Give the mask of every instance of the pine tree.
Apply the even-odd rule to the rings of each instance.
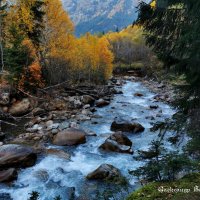
[[[7,67],[7,69],[9,73],[9,81],[16,86],[17,86],[18,83],[22,75],[24,69],[28,67],[33,61],[33,59],[30,54],[30,49],[29,51],[28,47],[23,44],[24,38],[23,34],[21,34],[21,32],[18,27],[14,26],[16,25],[14,23],[10,28],[9,32],[10,34],[9,43],[9,47],[5,49],[5,63]]]
[[[33,192],[29,194],[31,195],[30,198],[27,200],[39,200],[39,193],[35,191],[34,190]]]

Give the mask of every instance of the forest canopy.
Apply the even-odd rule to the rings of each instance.
[[[1,38],[1,78],[8,81],[15,86],[28,88],[41,87],[47,84],[51,85],[67,81],[74,82],[85,81],[89,80],[93,82],[101,83],[110,78],[112,71],[113,54],[110,49],[110,45],[106,37],[101,37],[93,36],[88,33],[80,38],[75,38],[74,33],[74,26],[68,15],[64,10],[60,0],[32,0],[28,1],[24,0],[17,0],[8,5],[4,0],[1,0],[0,16]]]

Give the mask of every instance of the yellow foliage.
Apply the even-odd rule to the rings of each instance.
[[[96,36],[92,36],[91,34],[87,33],[86,35],[76,40],[76,52],[73,60],[74,72],[79,75],[78,79],[84,79],[84,77],[88,78],[89,81],[100,82],[106,80],[111,77],[113,66],[113,55],[111,51],[110,50],[110,45],[106,37],[104,37],[100,38]]]
[[[74,28],[73,24],[70,19],[68,15],[64,10],[62,6],[62,4],[60,0],[46,0],[45,3],[45,13],[46,13],[44,21],[45,28],[44,33],[44,47],[47,51],[48,56],[63,57],[68,57],[69,55],[69,50],[70,52],[74,45],[74,38],[73,34]]]
[[[150,4],[150,5],[152,8],[156,8],[156,0],[153,0]]]

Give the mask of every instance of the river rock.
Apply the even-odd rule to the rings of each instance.
[[[6,92],[1,92],[0,90],[0,105],[4,106],[9,104],[10,102],[10,93]]]
[[[34,152],[32,148],[26,147],[21,145],[11,144],[7,144],[9,145],[4,145],[0,147],[0,169],[3,169],[11,167],[15,167],[19,168],[21,167],[23,168],[32,166],[35,164],[37,157],[36,153]]]
[[[136,133],[143,132],[145,128],[140,124],[135,122],[130,122],[122,120],[115,120],[111,125],[111,130],[114,131],[120,131],[127,132]]]
[[[103,164],[100,166],[94,171],[88,174],[86,178],[89,180],[111,180],[111,181],[119,179],[122,177],[119,169],[118,169],[111,165],[107,164]]]
[[[159,106],[157,105],[150,105],[150,109],[158,109]]]
[[[81,97],[77,96],[71,96],[73,97],[69,97],[68,100],[70,104],[70,108],[74,108],[73,109],[77,108],[81,108],[82,106]]]
[[[95,100],[92,96],[88,95],[83,95],[81,99],[83,104],[88,104],[92,106],[93,105],[94,105]]]
[[[75,145],[82,144],[86,142],[86,133],[83,131],[79,129],[71,128],[64,130],[60,132],[56,135],[55,135],[53,140],[53,144],[60,146],[70,146]]]
[[[134,96],[139,97],[145,96],[143,94],[139,93],[135,93]]]
[[[132,143],[130,139],[124,134],[120,132],[118,132],[113,134],[108,138],[110,139],[117,142],[119,144],[129,146],[131,147],[132,145]]]
[[[70,160],[71,157],[70,154],[69,154],[66,152],[62,150],[56,149],[47,149],[46,152],[46,154],[51,155],[53,155],[63,159]]]
[[[11,194],[5,193],[0,193],[0,200],[13,200],[10,195]]]
[[[105,151],[109,152],[113,152],[124,153],[133,154],[133,152],[129,146],[123,145],[118,144],[117,142],[109,139],[107,139],[99,148]]]
[[[96,101],[96,107],[103,107],[109,105],[109,101],[107,101],[103,99],[100,99]]]
[[[115,133],[113,134],[107,139],[106,140],[99,148],[105,151],[111,152],[126,153],[133,154],[133,152],[131,148],[132,144],[132,143],[128,137],[122,133],[118,132],[120,133]]]
[[[31,107],[31,103],[29,99],[27,98],[26,98],[22,99],[22,100],[15,103],[9,108],[9,113],[13,115],[14,116],[19,116],[25,114],[30,111]]]
[[[42,169],[37,171],[34,173],[34,176],[39,180],[43,182],[47,182],[49,178],[49,175],[47,171]]]
[[[12,168],[6,170],[0,171],[0,183],[4,183],[3,182],[5,183],[10,182],[17,179],[17,173],[16,169]]]

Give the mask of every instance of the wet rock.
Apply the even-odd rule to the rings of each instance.
[[[7,144],[9,145],[4,145],[0,147],[0,169],[3,169],[11,167],[23,168],[32,166],[35,164],[37,157],[37,156],[33,150],[32,148],[26,147],[25,146],[12,144]]]
[[[0,146],[3,146],[3,142],[0,142]]]
[[[93,105],[94,105],[95,100],[92,96],[88,95],[83,95],[81,101],[82,99],[83,104],[88,104],[92,106]]]
[[[78,114],[76,117],[77,120],[82,121],[87,121],[92,119],[88,116],[84,114]]]
[[[0,196],[0,200],[13,200],[10,195],[11,194],[5,193],[1,193]]]
[[[124,134],[120,132],[118,132],[113,134],[108,138],[111,140],[115,141],[119,144],[124,145],[131,147],[132,145],[132,143],[130,139]]]
[[[135,93],[134,96],[139,97],[145,96],[141,93]]]
[[[13,181],[17,179],[17,173],[16,169],[12,168],[6,170],[0,171],[0,183],[5,183],[6,182],[7,183]]]
[[[27,98],[26,98],[22,99],[22,100],[15,103],[9,108],[9,113],[13,115],[14,116],[18,116],[23,115],[29,112],[32,106],[31,107],[31,103],[29,99]]]
[[[64,130],[60,132],[56,135],[55,135],[53,140],[53,144],[60,146],[70,146],[75,145],[82,144],[86,142],[86,133],[83,131],[79,129],[71,128]]]
[[[153,116],[148,116],[144,118],[150,120],[155,120],[155,117]]]
[[[138,133],[143,132],[145,128],[140,124],[138,123],[125,121],[123,120],[115,120],[111,125],[111,130],[114,131],[120,131],[125,132]]]
[[[70,129],[71,128],[79,129],[79,124],[78,126],[77,122],[71,122],[69,125]]]
[[[150,109],[158,109],[160,107],[157,105],[150,105]]]
[[[120,145],[116,142],[112,140],[107,139],[99,148],[105,151],[110,152],[126,153],[132,154],[133,153],[129,146],[121,145]]]
[[[44,109],[40,108],[35,108],[35,110],[34,108],[32,112],[34,116],[37,116],[46,114],[46,111]]]
[[[132,144],[132,143],[127,136],[126,136],[122,133],[115,133],[113,134],[107,139],[106,140],[99,148],[105,151],[112,152],[124,153],[133,154],[133,152],[131,148]]]
[[[53,155],[63,159],[70,160],[71,157],[70,154],[69,154],[66,152],[62,150],[54,149],[47,149],[46,152],[46,154],[51,155]]]
[[[49,175],[47,171],[42,169],[37,171],[34,173],[34,176],[39,180],[43,182],[47,182],[49,178]]]
[[[94,171],[89,174],[88,174],[86,178],[89,180],[104,180],[115,181],[121,178],[122,177],[119,169],[118,169],[111,165],[107,164],[103,164],[100,166]]]
[[[96,107],[104,107],[110,104],[110,102],[103,99],[100,99],[96,101]]]

